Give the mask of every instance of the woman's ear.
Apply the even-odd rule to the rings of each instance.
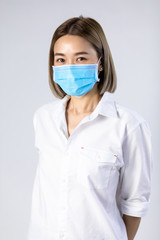
[[[100,63],[98,69],[99,72],[100,70],[100,73],[103,69],[101,62]]]
[[[103,69],[102,65],[101,67],[100,65],[100,71],[104,70]]]
[[[98,70],[100,73],[103,69],[102,62],[102,56],[99,62]]]
[[[103,68],[101,64],[100,64],[98,68],[98,76],[102,70],[103,72]]]

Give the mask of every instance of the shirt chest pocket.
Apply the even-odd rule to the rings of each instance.
[[[86,147],[84,148],[86,149],[82,149],[79,156],[78,160],[77,177],[77,181],[86,188],[94,189],[98,189],[107,188],[109,179],[111,174],[113,171],[117,172],[117,162],[118,154],[114,152],[109,149],[104,151],[105,150],[99,150]]]

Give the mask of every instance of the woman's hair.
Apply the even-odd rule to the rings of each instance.
[[[68,19],[57,28],[53,35],[50,47],[49,56],[49,85],[53,94],[58,98],[63,98],[66,94],[62,89],[53,79],[53,70],[52,66],[54,65],[54,47],[55,43],[59,38],[68,34],[70,35],[74,35],[82,37],[91,43],[91,44],[96,51],[99,59],[100,56],[101,58],[101,64],[103,68],[103,69],[99,74],[100,81],[98,83],[97,88],[99,92],[100,96],[101,95],[106,91],[113,93],[115,90],[117,86],[117,79],[114,64],[108,43],[103,30],[101,26],[98,22],[91,18],[86,18],[81,15],[80,17],[76,17]]]

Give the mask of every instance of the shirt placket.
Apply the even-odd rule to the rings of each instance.
[[[65,118],[64,118],[60,121],[63,121],[63,124],[62,124],[64,128],[63,131],[63,138],[65,135],[66,145],[66,146],[64,150],[65,154],[65,156],[63,160],[61,168],[60,185],[60,200],[59,207],[60,205],[59,212],[59,240],[69,240],[67,230],[67,221],[68,223],[67,217],[68,211],[67,207],[68,191],[68,184],[69,168],[68,170],[69,164],[69,153],[71,149],[70,149],[72,145],[72,141],[75,136],[82,125],[87,123],[87,122],[92,120],[96,118],[97,117],[97,113],[87,116],[84,118],[73,132],[70,137],[66,138],[67,134],[68,136],[67,130],[67,126]],[[57,122],[57,124],[60,124],[60,122]],[[64,132],[66,133],[64,136]]]
[[[59,212],[59,240],[66,240],[68,239],[67,234],[67,211],[68,211],[67,207],[68,189],[68,174],[67,161],[68,155],[66,152],[66,157],[64,159],[64,163],[63,161],[62,166],[60,180],[60,198],[59,207],[60,205]]]

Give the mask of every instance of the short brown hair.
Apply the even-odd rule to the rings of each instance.
[[[109,47],[108,43],[103,30],[100,24],[95,20],[91,18],[86,18],[81,15],[80,17],[76,17],[68,19],[57,28],[53,35],[50,47],[49,56],[49,85],[54,96],[58,98],[63,98],[66,94],[62,89],[53,79],[53,70],[52,66],[54,65],[54,45],[57,40],[61,37],[68,34],[73,35],[80,36],[89,41],[93,47],[96,51],[99,58],[101,55],[101,62],[103,69],[99,74],[100,82],[98,82],[97,88],[101,96],[105,91],[107,91],[113,93],[115,90],[117,86],[117,80],[115,68],[111,53]]]

